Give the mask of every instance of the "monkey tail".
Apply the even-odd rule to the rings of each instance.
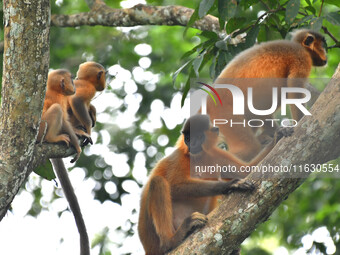
[[[62,159],[60,158],[56,158],[54,159],[50,159],[53,165],[54,170],[60,182],[65,195],[75,219],[79,234],[80,234],[80,255],[90,255],[89,239],[88,236],[85,224],[80,208],[78,201],[71,183],[66,169]]]

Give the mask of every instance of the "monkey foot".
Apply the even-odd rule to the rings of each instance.
[[[255,189],[255,187],[254,183],[250,180],[243,179],[239,180],[240,179],[235,179],[231,181],[231,189],[236,190],[251,190]]]
[[[68,146],[66,147],[69,147],[70,140],[69,136],[65,134],[60,134],[62,135],[58,135],[56,139],[57,142],[66,142],[64,143]]]
[[[195,212],[191,214],[190,218],[189,231],[190,233],[197,229],[201,228],[205,226],[208,220],[207,216],[203,214],[196,212]]]

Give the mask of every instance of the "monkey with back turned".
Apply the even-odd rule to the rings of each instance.
[[[215,81],[215,84],[224,83],[230,83],[240,88],[245,96],[249,87],[253,87],[253,100],[255,109],[269,109],[272,104],[272,88],[277,86],[279,90],[283,87],[304,87],[311,70],[312,66],[324,66],[327,62],[326,49],[327,45],[324,37],[320,33],[310,30],[302,29],[296,31],[293,35],[291,41],[285,40],[277,40],[263,43],[254,46],[238,54],[224,69]],[[208,97],[207,102],[207,112],[212,119],[222,119],[231,120],[241,123],[253,118],[264,120],[263,131],[261,135],[257,136],[254,129],[248,126],[244,126],[236,125],[232,127],[228,125],[220,125],[219,127],[228,146],[230,152],[247,161],[251,159],[261,151],[262,147],[261,138],[272,137],[278,127],[270,122],[264,121],[266,119],[272,119],[272,116],[262,116],[254,115],[247,110],[244,115],[233,115],[233,110],[232,106],[233,100],[231,94],[226,92],[227,89],[216,89],[220,96],[222,101],[223,107],[216,107],[212,99]],[[302,117],[302,113],[294,104],[291,107],[292,118],[297,121]],[[301,97],[301,93],[288,93],[288,98],[297,98]]]

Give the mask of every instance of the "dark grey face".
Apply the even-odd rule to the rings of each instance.
[[[184,138],[185,144],[187,145],[189,152],[193,154],[197,154],[201,152],[203,150],[202,147],[203,143],[204,143],[206,138],[205,133],[210,127],[210,120],[208,115],[194,115],[187,120],[182,131]],[[219,132],[219,129],[216,127],[214,127],[210,130],[214,132]]]
[[[202,150],[202,144],[203,144],[205,140],[205,136],[204,132],[194,134],[190,134],[190,132],[185,134],[184,135],[185,142],[188,148],[189,152],[193,154],[197,154],[201,152]]]
[[[327,44],[325,39],[321,34],[311,31],[309,31],[310,35],[311,33],[312,35],[307,36],[303,42],[304,45],[311,48],[315,48],[316,51],[312,50],[310,51],[314,67],[315,66],[324,66],[326,63],[327,65],[327,58],[325,55],[324,59],[322,58],[323,52],[321,52],[317,50],[318,48],[323,49],[327,52]],[[313,43],[314,43],[314,47],[311,47]]]

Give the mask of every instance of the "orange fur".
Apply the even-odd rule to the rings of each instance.
[[[61,142],[65,142],[67,146],[71,143],[75,147],[77,154],[75,158],[71,161],[76,161],[79,157],[81,149],[78,143],[78,140],[68,120],[67,107],[67,98],[71,95],[75,93],[75,88],[69,71],[63,69],[59,69],[50,72],[48,76],[47,87],[42,116],[37,141],[45,141],[53,143]],[[45,128],[46,130],[46,134],[44,134]]]
[[[69,117],[75,132],[78,135],[87,137],[92,144],[92,141],[90,137],[91,133],[91,128],[94,124],[96,118],[95,116],[96,112],[94,106],[90,104],[91,101],[94,97],[96,92],[104,90],[106,85],[105,78],[105,70],[103,66],[95,62],[85,62],[80,65],[77,73],[77,77],[75,81],[76,91],[75,95],[69,97],[68,102],[68,109]]]
[[[234,165],[239,167],[243,165],[255,165],[272,149],[274,143],[270,144],[260,153],[258,157],[251,162],[247,163],[239,159],[230,153],[217,147],[218,132],[212,128],[209,122],[209,117],[205,115],[196,115],[187,120],[183,130],[183,134],[179,138],[176,145],[176,150],[170,155],[162,159],[155,167],[151,173],[149,179],[142,192],[138,230],[140,238],[147,255],[157,255],[162,254],[178,246],[184,239],[189,234],[196,229],[204,226],[207,220],[205,215],[212,211],[217,205],[217,198],[231,190],[245,190],[253,188],[252,184],[246,181],[238,181],[238,179],[229,182],[194,178],[190,176],[190,171],[194,165],[207,164]],[[184,140],[189,134],[192,140],[195,134],[204,135],[205,138],[201,145],[201,151],[195,154],[190,153],[188,145]],[[238,177],[245,177],[245,174],[238,173]],[[198,128],[194,130],[190,128],[190,124]]]
[[[320,66],[325,65],[327,61],[324,38],[321,34],[308,30],[298,30],[293,36],[292,41],[280,40],[262,43],[254,46],[237,55],[225,68],[216,80],[215,84],[232,84],[238,86],[246,96],[248,87],[253,87],[253,101],[255,109],[270,109],[272,102],[272,90],[273,86],[278,87],[279,91],[283,87],[303,87],[310,73],[312,66]],[[245,160],[249,160],[258,154],[262,147],[262,139],[266,140],[266,137],[272,137],[276,130],[277,126],[265,125],[260,136],[255,135],[256,129],[248,127],[221,125],[219,127],[228,146],[230,152]],[[208,113],[212,119],[231,119],[236,122],[248,121],[250,119],[272,119],[272,116],[258,116],[253,114],[246,110],[245,115],[233,115],[232,103],[233,101],[231,94],[228,89],[217,89],[223,104],[223,110],[219,107],[215,107],[213,100],[208,97],[207,106]],[[291,106],[292,118],[298,121],[302,116],[300,110],[294,106]],[[289,93],[288,98],[298,98],[300,94]],[[275,82],[273,78],[277,78]]]
[[[67,106],[67,98],[75,93],[75,87],[71,78],[70,71],[59,69],[50,72],[48,76],[47,87],[41,122],[37,141],[45,140],[45,141],[54,143],[57,142],[65,142],[68,146],[70,142],[75,148],[77,152],[76,157],[71,162],[75,161],[79,158],[81,150],[78,141],[78,139],[68,119]],[[68,177],[67,171],[61,158],[52,158],[51,161],[62,187],[75,219],[79,234],[80,234],[80,255],[90,255],[89,241],[85,225],[78,202],[71,183]],[[44,137],[44,132],[47,124],[46,134]]]

